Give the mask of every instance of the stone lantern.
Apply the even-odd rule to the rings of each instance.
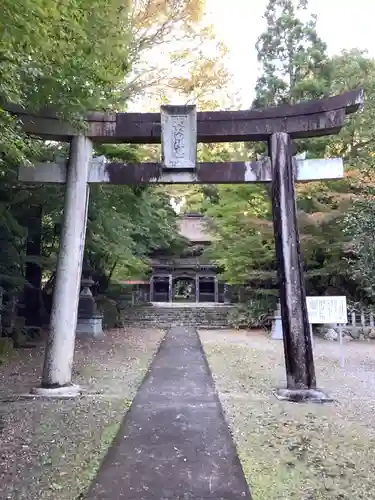
[[[91,276],[91,268],[85,264],[84,264],[82,272],[81,285],[81,290],[79,298],[76,333],[78,337],[88,337],[99,338],[103,336],[102,322],[103,316],[97,309],[96,303],[92,293],[91,288],[94,283]]]
[[[283,330],[281,316],[281,308],[280,301],[278,301],[277,306],[277,308],[274,313],[274,319],[273,317],[272,325],[271,338],[275,340],[282,340],[283,338]]]

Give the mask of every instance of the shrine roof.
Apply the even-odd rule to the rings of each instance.
[[[180,216],[178,222],[179,230],[180,234],[192,243],[208,243],[212,242],[214,238],[209,232],[207,226],[208,219],[200,214],[198,213],[188,213]]]

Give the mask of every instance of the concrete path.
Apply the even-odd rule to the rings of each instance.
[[[151,367],[149,374],[137,394],[132,405],[87,497],[91,500],[250,500],[251,496],[245,481],[242,469],[226,423],[223,416],[221,407],[197,332],[194,328],[173,327],[169,330]]]

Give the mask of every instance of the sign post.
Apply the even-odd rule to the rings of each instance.
[[[341,368],[344,368],[345,366],[345,357],[343,345],[343,340],[342,325],[340,324],[338,325],[339,333],[340,351],[340,364]]]

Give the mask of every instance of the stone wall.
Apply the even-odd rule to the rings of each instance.
[[[228,315],[233,306],[203,307],[159,307],[151,305],[137,306],[125,308],[121,311],[121,318],[124,326],[131,325],[131,326],[150,327],[189,326],[195,326],[205,328],[214,328],[216,329],[228,327]]]

